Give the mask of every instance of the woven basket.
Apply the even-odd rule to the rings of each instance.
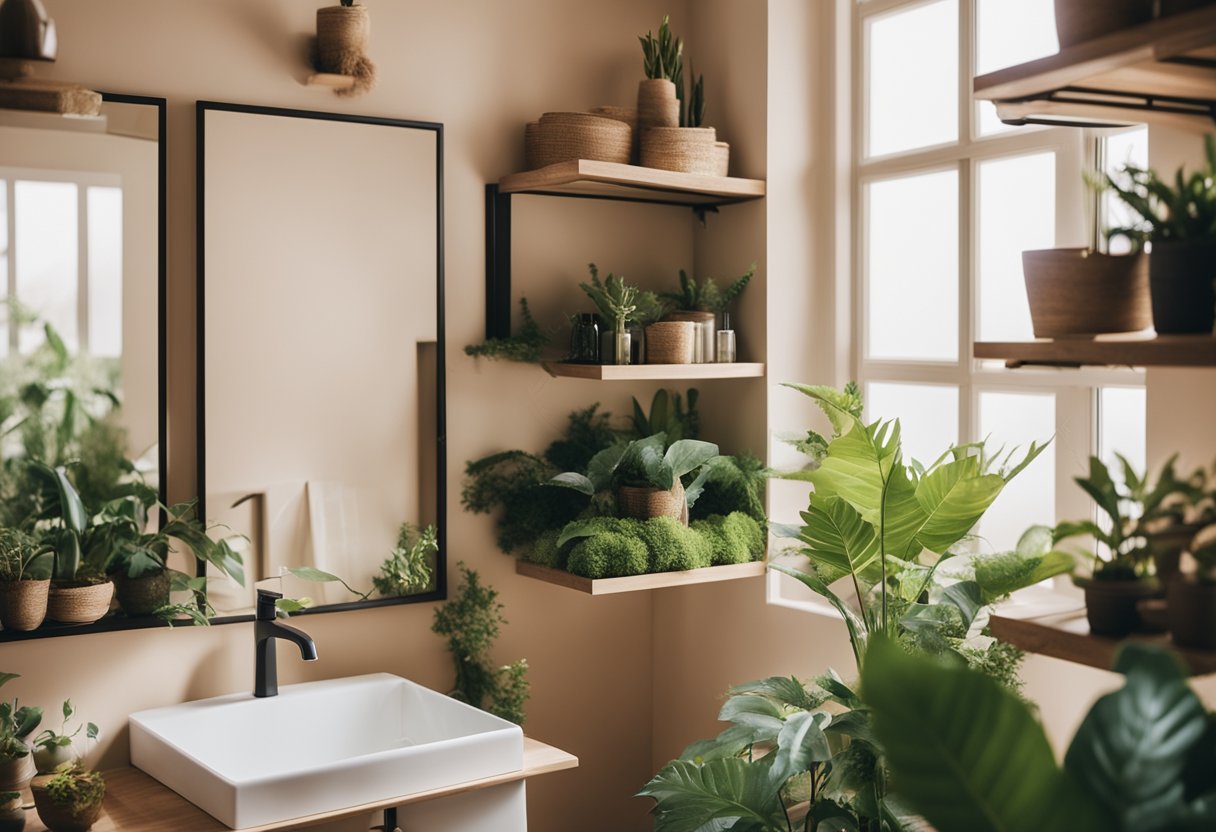
[[[47,616],[52,620],[64,623],[93,623],[108,613],[115,586],[109,581],[95,584],[77,581],[60,583],[50,588]]]
[[[314,60],[318,71],[350,76],[355,79],[352,86],[335,90],[338,95],[353,96],[369,91],[375,84],[375,66],[367,56],[370,31],[370,18],[366,5],[324,7],[317,10],[316,16],[317,34]]]
[[[715,175],[725,177],[729,176],[730,145],[725,142],[715,142],[714,147],[715,171]]]
[[[657,517],[668,516],[686,523],[685,494],[682,484],[677,480],[673,488],[669,491],[653,488],[629,486],[619,486],[616,493],[618,510],[623,516],[639,519],[649,519]]]
[[[716,314],[708,311],[694,311],[682,310],[671,312],[665,316],[664,321],[689,322],[694,323],[693,350],[692,363],[714,363],[716,352]]]
[[[717,152],[715,147],[716,135],[714,128],[653,128],[644,133],[641,139],[640,161],[643,166],[673,171],[709,175],[715,175],[718,169]]]
[[[525,170],[533,170],[543,166],[538,163],[536,151],[539,126],[539,122],[528,122],[525,126],[524,136],[525,150]]]
[[[648,130],[658,127],[679,127],[679,104],[674,83],[664,79],[647,79],[639,82],[637,101],[637,129],[640,135],[644,136]]]
[[[581,159],[614,162],[625,164],[629,163],[632,144],[632,131],[628,124],[615,119],[588,113],[545,113],[533,131],[525,129],[525,156],[531,170],[566,161]]]
[[[630,162],[636,164],[639,154],[639,140],[640,134],[637,127],[637,110],[633,108],[628,108],[612,106],[593,107],[590,113],[623,122],[630,127],[632,140]]]
[[[648,326],[645,331],[646,347],[646,362],[650,364],[690,364],[694,362],[694,354],[697,325],[689,321],[663,321]]]
[[[159,573],[142,576],[138,578],[131,578],[124,574],[116,575],[114,579],[115,595],[122,610],[129,615],[150,615],[157,609],[169,603],[171,582],[168,570]]]
[[[0,620],[5,630],[30,631],[40,626],[46,616],[50,584],[48,580],[22,580],[11,582],[0,583]]]

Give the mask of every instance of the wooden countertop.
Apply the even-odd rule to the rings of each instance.
[[[94,832],[164,832],[167,828],[179,832],[227,832],[229,828],[140,770],[128,767],[105,772],[107,787],[103,815],[93,827]],[[242,832],[266,832],[303,828],[389,808],[463,793],[576,767],[579,759],[559,749],[525,737],[523,768],[519,771],[420,793],[273,824],[245,828]],[[47,832],[30,803],[25,832]]]

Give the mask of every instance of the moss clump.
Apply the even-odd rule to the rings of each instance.
[[[701,520],[693,521],[691,528],[702,535],[711,548],[711,560],[713,566],[744,563],[757,559],[763,554],[765,542],[765,532],[757,521],[743,512],[733,512],[725,516],[717,515]]]
[[[715,515],[726,516],[735,511],[744,512],[759,523],[766,523],[763,501],[764,482],[769,473],[759,459],[749,454],[742,454],[731,457],[726,457],[713,464],[702,494],[690,511],[691,519],[705,519]]]
[[[650,554],[650,572],[681,571],[709,566],[711,561],[711,548],[709,542],[700,534],[670,517],[658,517],[640,523],[639,534]]]
[[[562,569],[566,568],[566,559],[562,552],[565,547],[557,547],[559,531],[548,531],[541,535],[527,552],[523,554],[523,559],[536,564],[552,568]]]
[[[647,546],[635,535],[611,531],[596,534],[581,540],[571,550],[568,561],[568,568],[572,573],[593,579],[619,577],[646,573],[650,564]]]

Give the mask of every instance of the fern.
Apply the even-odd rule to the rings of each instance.
[[[544,332],[531,315],[526,298],[521,297],[520,302],[522,324],[517,334],[502,338],[491,338],[480,344],[468,345],[463,349],[468,356],[508,360],[526,363],[539,363],[542,359],[543,350],[548,346],[550,339]]]

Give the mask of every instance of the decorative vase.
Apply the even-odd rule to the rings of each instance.
[[[46,617],[50,584],[50,579],[44,580],[20,580],[13,582],[0,583],[0,622],[6,630],[31,631],[38,628]]]
[[[1176,575],[1167,586],[1167,606],[1169,627],[1175,646],[1209,650],[1216,649],[1216,584],[1196,579],[1192,576]]]
[[[650,129],[658,127],[669,127],[674,128],[679,126],[679,103],[674,82],[664,79],[648,79],[639,81],[636,116],[636,129],[639,144]]]
[[[1085,596],[1087,617],[1092,635],[1121,638],[1135,631],[1141,624],[1136,606],[1139,601],[1153,597],[1159,591],[1159,586],[1155,581],[1143,580],[1114,580],[1092,579],[1083,583]]]
[[[104,798],[87,805],[62,805],[53,800],[46,789],[46,784],[56,775],[39,775],[33,779],[30,785],[39,817],[50,832],[87,832],[100,817],[104,803]]]
[[[1058,40],[1061,49],[1097,38],[1112,32],[1149,22],[1153,15],[1153,0],[1055,0],[1055,16]]]
[[[114,576],[114,592],[120,607],[126,614],[134,616],[151,615],[156,609],[169,604],[171,580],[167,569],[160,572],[142,576],[138,578],[131,578],[121,573]]]
[[[1152,324],[1147,255],[1111,256],[1080,248],[1025,251],[1022,255],[1024,277],[1035,337],[1086,336],[1103,333],[1131,332],[1145,329]]]
[[[63,623],[93,623],[108,613],[115,585],[111,582],[92,583],[85,581],[55,582],[50,589],[47,614],[50,619]]]
[[[614,331],[614,353],[613,357],[615,365],[630,365],[632,357],[632,340],[630,332],[626,329],[624,319],[617,319]]]
[[[28,753],[24,756],[17,758],[0,759],[0,792],[15,791],[20,791],[29,786],[31,779],[37,774],[32,753]]]
[[[616,493],[618,510],[621,515],[642,520],[665,516],[679,520],[686,525],[688,521],[684,487],[678,479],[670,491],[651,487],[619,486]]]
[[[1149,271],[1153,324],[1158,334],[1210,334],[1216,321],[1216,240],[1192,240],[1188,241],[1154,243],[1150,258]]]
[[[710,311],[688,310],[680,310],[668,314],[665,320],[693,322],[696,326],[694,336],[693,363],[713,363],[717,360],[716,355],[716,314]]]
[[[23,799],[19,796],[0,804],[0,832],[23,832],[25,825],[25,811],[23,807]]]

